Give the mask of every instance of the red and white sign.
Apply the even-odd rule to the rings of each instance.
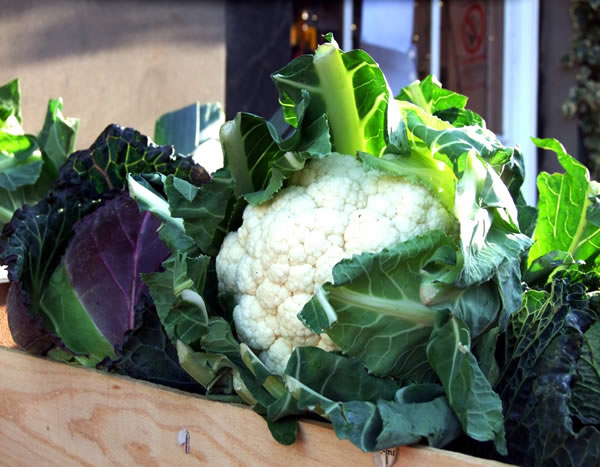
[[[470,55],[475,55],[481,51],[486,33],[486,17],[484,9],[480,3],[472,3],[466,10],[461,25],[461,42],[466,53]]]

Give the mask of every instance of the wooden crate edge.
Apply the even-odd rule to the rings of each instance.
[[[247,408],[210,401],[205,398],[142,381],[51,361],[16,350],[0,347],[0,392],[3,396],[0,406],[0,453],[9,465],[55,464],[60,465],[90,464],[199,465],[286,465],[373,466],[374,454],[364,453],[346,441],[339,441],[328,424],[309,421],[301,422],[299,441],[291,447],[281,446],[273,440],[262,418]],[[396,465],[490,466],[502,464],[428,447],[404,447],[399,449]],[[189,434],[189,452],[177,443],[184,430]]]

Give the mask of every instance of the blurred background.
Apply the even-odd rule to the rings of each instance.
[[[152,134],[157,116],[196,101],[224,103],[228,119],[242,110],[268,117],[277,114],[277,94],[269,76],[296,56],[314,51],[323,34],[331,31],[342,49],[363,48],[380,64],[395,94],[410,81],[434,74],[445,87],[469,96],[469,108],[483,115],[488,125],[508,145],[519,144],[526,155],[528,178],[525,194],[530,203],[535,200],[534,176],[539,170],[556,171],[555,158],[537,152],[528,137],[557,137],[572,155],[583,160],[600,179],[600,124],[600,89],[596,68],[600,62],[600,24],[597,0],[269,0],[185,1],[145,0],[0,0],[0,84],[19,76],[22,84],[24,127],[41,128],[48,98],[63,96],[66,115],[81,118],[77,147],[87,147],[108,123],[115,122]]]

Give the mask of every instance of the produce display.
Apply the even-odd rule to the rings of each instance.
[[[533,139],[538,147],[555,152],[565,173],[538,175],[538,207],[527,206],[519,191],[523,180],[523,157],[518,148],[505,147],[479,115],[466,108],[467,98],[442,87],[432,76],[409,85],[394,96],[378,66],[363,50],[341,52],[330,34],[313,55],[303,55],[272,75],[288,128],[281,132],[266,119],[244,112],[224,124],[219,106],[193,106],[158,119],[154,142],[136,131],[110,124],[88,150],[74,152],[61,166],[45,198],[22,203],[3,230],[0,245],[11,283],[6,305],[13,338],[24,349],[62,361],[107,370],[206,395],[218,401],[245,403],[263,417],[274,438],[285,445],[295,443],[299,418],[327,419],[340,439],[347,439],[366,452],[419,442],[522,465],[596,465],[600,463],[600,273],[600,185],[590,179],[589,172],[554,139]],[[223,158],[224,167],[203,169],[206,153]],[[220,148],[216,144],[215,128],[220,128]]]

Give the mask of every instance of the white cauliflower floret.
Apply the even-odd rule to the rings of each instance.
[[[217,257],[216,264],[220,290],[234,294],[236,304],[233,315],[239,338],[256,351],[267,366],[277,373],[282,373],[294,348],[303,345],[312,345],[331,351],[337,348],[326,334],[314,334],[296,317],[314,293],[316,287],[332,280],[332,269],[338,262],[355,254],[378,251],[431,230],[453,231],[456,221],[428,189],[366,167],[353,157],[336,154],[327,157],[309,162],[305,168],[291,177],[289,186],[281,191],[270,201],[259,206],[247,206],[243,216],[243,223],[239,230],[228,234]]]

